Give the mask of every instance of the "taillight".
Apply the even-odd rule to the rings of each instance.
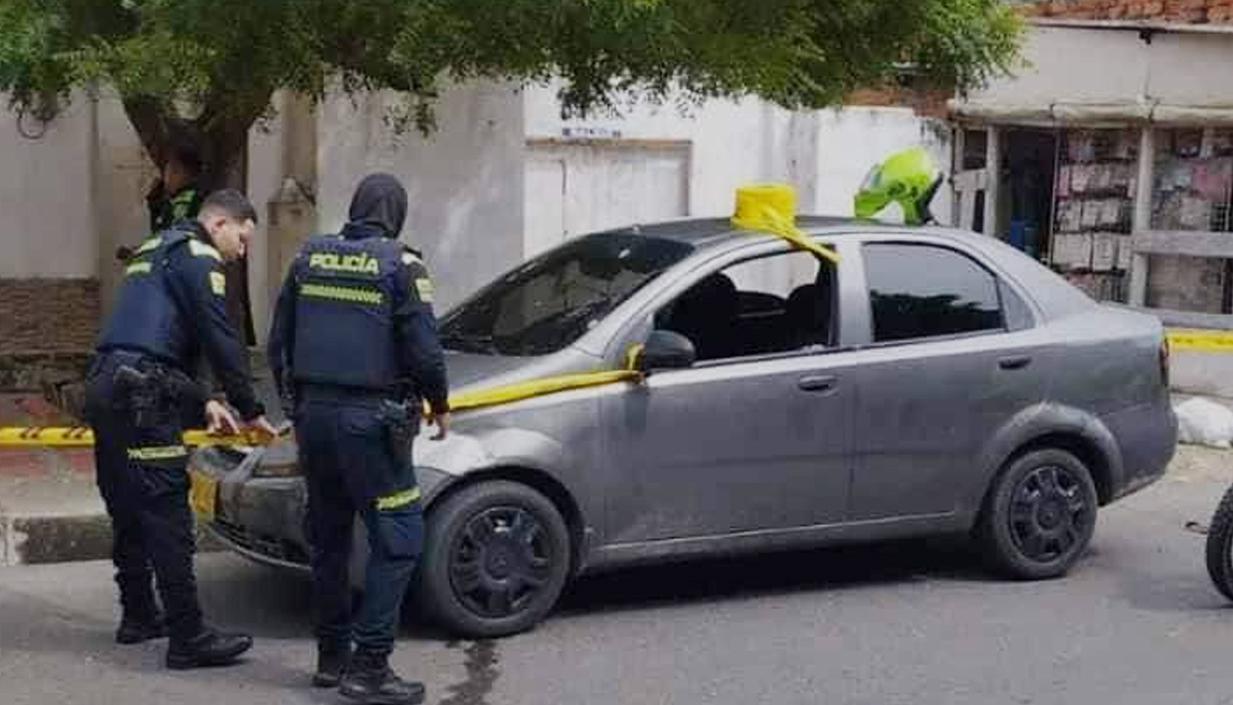
[[[1162,385],[1167,388],[1170,383],[1169,367],[1170,365],[1170,345],[1167,336],[1162,341],[1159,350],[1159,360]]]

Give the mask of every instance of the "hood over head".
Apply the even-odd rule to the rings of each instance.
[[[359,239],[376,235],[397,239],[402,230],[406,216],[408,200],[405,190],[396,177],[385,173],[377,173],[365,177],[357,187],[349,209],[349,221],[342,233],[343,237],[349,239]]]

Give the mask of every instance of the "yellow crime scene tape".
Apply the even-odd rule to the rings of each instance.
[[[0,427],[0,447],[13,448],[30,447],[85,448],[94,446],[94,437],[92,431],[85,427]],[[203,430],[190,430],[183,433],[183,445],[199,447],[208,446],[248,446],[267,445],[275,439],[267,434],[254,432],[236,434],[216,435]]]
[[[544,395],[622,382],[639,382],[643,374],[630,368],[552,377],[456,395],[449,399],[452,411],[464,411],[510,403]],[[0,427],[0,448],[85,448],[94,446],[93,431],[85,427]],[[267,434],[252,431],[236,434],[216,435],[203,430],[187,430],[182,435],[182,445],[196,447],[216,446],[247,447],[268,445],[278,439]],[[636,359],[631,350],[630,361]]]
[[[1202,330],[1192,329],[1167,329],[1166,334],[1171,350],[1186,350],[1215,353],[1228,353],[1233,352],[1233,331]]]
[[[839,261],[838,255],[831,249],[814,242],[795,226],[796,193],[790,186],[779,184],[765,184],[745,187],[738,190],[733,226],[739,229],[767,233],[784,239],[799,249],[805,250],[834,263]],[[632,346],[627,355],[623,369],[555,376],[460,394],[449,398],[452,411],[464,411],[511,403],[549,394],[625,382],[640,383],[645,375],[636,369],[637,358],[642,346]],[[94,437],[90,429],[82,427],[0,427],[0,448],[30,447],[82,448],[94,446]],[[202,430],[190,430],[183,433],[183,445],[196,447],[213,446],[246,447],[268,445],[277,439],[264,433],[247,432],[236,435],[214,435]]]

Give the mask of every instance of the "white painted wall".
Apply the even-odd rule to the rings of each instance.
[[[78,94],[68,110],[46,126],[46,132],[37,140],[26,139],[18,132],[16,114],[0,108],[0,278],[86,278],[95,276],[97,251],[93,219],[94,193],[92,189],[93,135],[92,102]],[[40,129],[37,124],[26,120],[27,129]],[[8,97],[0,94],[0,103],[7,104]]]
[[[690,216],[719,216],[732,214],[736,187],[750,182],[786,178],[788,161],[787,136],[791,114],[753,99],[738,101],[712,101],[683,115],[674,105],[658,106],[638,102],[621,116],[595,117],[586,120],[562,119],[554,86],[531,86],[526,91],[526,133],[528,138],[560,138],[565,127],[585,126],[619,131],[621,138],[640,140],[687,140],[691,142],[693,155],[690,174]]]
[[[248,143],[247,194],[259,214],[259,222],[247,253],[250,303],[255,331],[259,345],[267,340],[274,302],[270,287],[281,284],[271,282],[267,267],[271,249],[268,239],[270,216],[266,206],[280,188],[284,174],[283,146],[285,114],[283,108],[285,96],[280,94],[273,100],[278,111],[272,119],[256,126],[250,131]]]
[[[691,150],[688,143],[643,144],[610,141],[592,144],[531,144],[527,150],[524,258],[530,258],[575,236],[638,222],[654,222],[688,215]]]
[[[868,170],[897,150],[923,144],[933,154],[939,168],[949,173],[951,158],[951,133],[945,123],[916,116],[910,109],[850,107],[839,110],[792,113],[758,100],[712,101],[684,115],[674,107],[637,104],[623,118],[562,120],[553,87],[533,87],[527,91],[527,129],[530,138],[561,138],[564,128],[582,126],[618,131],[622,139],[649,140],[688,140],[692,145],[690,176],[690,216],[726,216],[732,213],[736,188],[754,181],[789,182],[797,188],[800,212],[846,216],[852,215],[852,199]],[[948,222],[951,207],[949,189],[942,189],[934,203],[939,221]]]
[[[1047,106],[1055,102],[1110,103],[1159,100],[1165,104],[1190,106],[1227,107],[1233,102],[1233,84],[1228,79],[1228,68],[1233,61],[1233,35],[1208,35],[1193,33],[1161,33],[1154,35],[1150,45],[1140,39],[1138,32],[1035,26],[1029,30],[1024,48],[1025,65],[1012,76],[993,81],[987,88],[971,92],[970,99],[974,103],[995,102],[1011,105]]]
[[[318,141],[318,218],[322,231],[336,231],[344,223],[353,189],[365,174],[384,170],[399,177],[408,191],[410,206],[403,239],[424,253],[436,285],[439,312],[522,259],[524,123],[521,94],[512,85],[481,83],[447,88],[437,104],[438,130],[426,138],[414,131],[395,136],[385,123],[392,95],[383,94],[357,98],[355,103],[343,96],[333,95],[320,107]]]
[[[1233,63],[1233,34],[1215,35],[1189,34],[1165,34],[1155,36],[1151,45],[1142,49],[1150,58],[1146,83],[1148,96],[1160,99],[1164,104],[1227,108],[1233,103],[1233,83],[1229,79],[1229,68]]]
[[[853,216],[853,198],[871,168],[895,152],[915,146],[925,147],[943,173],[950,174],[952,157],[952,134],[949,124],[943,121],[918,117],[911,109],[893,108],[848,108],[820,112],[818,125],[816,211],[828,215]],[[932,203],[933,214],[939,223],[950,224],[953,205],[952,190],[943,185]],[[901,221],[902,215],[897,206],[893,206],[881,216],[884,220]]]
[[[111,91],[104,91],[97,104],[97,160],[94,171],[94,185],[97,195],[94,224],[98,245],[96,270],[100,280],[103,311],[110,311],[122,273],[122,267],[114,255],[118,245],[133,246],[149,236],[149,219],[145,198],[148,188],[158,178],[157,170],[148,158],[117,97]]]

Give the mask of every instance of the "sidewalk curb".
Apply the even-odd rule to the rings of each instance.
[[[109,559],[111,555],[112,541],[109,517],[105,514],[88,515],[36,516],[14,516],[0,515],[0,567]],[[198,526],[196,530],[198,553],[222,550],[222,546]]]

